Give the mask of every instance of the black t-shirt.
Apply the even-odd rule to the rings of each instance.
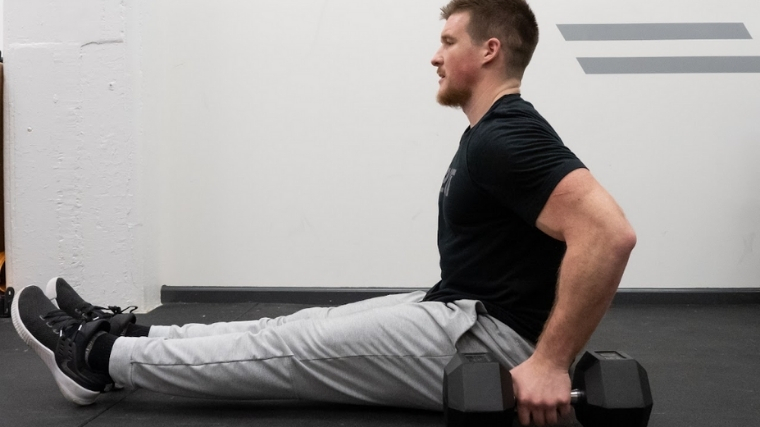
[[[517,94],[501,97],[475,126],[466,130],[440,190],[438,242],[442,280],[427,293],[425,300],[449,302],[461,299],[480,300],[490,314],[504,323],[525,338],[535,343],[541,333],[554,302],[560,264],[566,249],[564,242],[553,239],[536,228],[536,221],[554,188],[568,173],[585,166],[562,142],[559,136],[533,106]]]

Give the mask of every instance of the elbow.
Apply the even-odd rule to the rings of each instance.
[[[610,249],[619,257],[627,260],[637,243],[637,235],[631,225],[626,220],[625,224],[615,228],[612,232],[610,241],[612,246]]]

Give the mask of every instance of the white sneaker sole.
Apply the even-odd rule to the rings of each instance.
[[[58,277],[54,277],[49,280],[46,286],[45,290],[45,294],[48,298],[52,302],[58,307],[57,298],[57,292],[56,285]]]
[[[12,322],[15,328],[24,342],[34,350],[47,366],[53,375],[59,389],[66,399],[78,405],[82,406],[91,405],[101,393],[89,390],[79,385],[60,370],[56,362],[54,353],[37,340],[26,328],[20,319],[18,303],[22,294],[26,288],[22,288],[14,297],[11,310]]]

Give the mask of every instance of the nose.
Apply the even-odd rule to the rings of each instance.
[[[443,60],[440,49],[436,51],[432,59],[431,60],[431,64],[436,67],[440,67],[443,63]]]

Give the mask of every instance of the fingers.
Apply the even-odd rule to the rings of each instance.
[[[533,422],[536,426],[541,427],[546,425],[546,421],[545,412],[542,410],[538,410],[533,412],[532,411]]]
[[[560,419],[564,419],[569,417],[572,413],[572,409],[571,404],[567,403],[559,406],[558,410],[560,418]]]
[[[551,366],[547,367],[541,364],[541,360],[531,358],[510,371],[513,383],[513,389],[516,400],[516,409],[519,422],[526,426],[532,424],[539,427],[547,425],[554,425],[571,413],[570,400],[570,389],[571,383],[567,370]]]
[[[527,408],[521,405],[518,405],[517,408],[518,417],[520,424],[524,426],[528,426],[530,424],[531,420],[531,411]]]
[[[556,409],[552,409],[554,410],[548,410],[544,412],[543,416],[544,420],[544,424],[541,425],[556,425],[558,420],[558,413]]]
[[[562,420],[569,416],[571,412],[571,407],[569,404],[556,407],[538,407],[531,409],[523,405],[518,404],[517,409],[517,413],[520,424],[525,426],[532,425],[539,427],[557,425],[561,419]]]

